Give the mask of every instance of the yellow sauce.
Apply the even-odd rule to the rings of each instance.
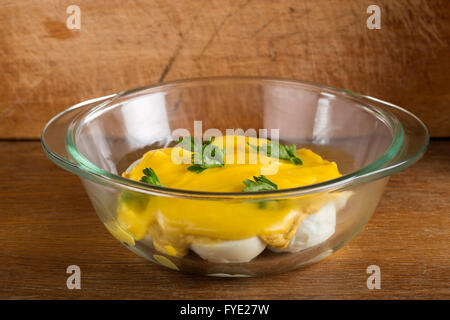
[[[157,250],[168,255],[183,256],[188,252],[189,245],[194,242],[210,243],[220,241],[244,239],[257,236],[267,243],[279,248],[286,247],[301,220],[308,214],[315,211],[324,203],[330,200],[330,195],[304,197],[279,201],[257,202],[231,200],[193,200],[155,196],[147,196],[127,191],[122,194],[119,202],[117,224],[137,241],[143,239],[146,235],[150,235]],[[278,160],[261,156],[254,157],[256,151],[248,147],[246,142],[262,146],[267,140],[247,137],[225,136],[214,139],[213,144],[226,149],[225,166],[207,169],[200,173],[192,172],[186,169],[192,164],[177,164],[172,161],[172,154],[179,154],[190,159],[192,153],[178,147],[153,150],[146,153],[138,164],[128,173],[122,173],[124,177],[138,181],[143,177],[143,169],[150,167],[155,171],[161,183],[167,187],[187,190],[217,192],[241,192],[244,187],[243,181],[261,175],[261,169],[277,166],[277,173],[265,176],[278,185],[278,189],[285,189],[313,184],[336,178],[340,176],[336,163],[325,160],[308,149],[297,150],[297,156],[303,161],[303,165],[295,165],[287,160]],[[245,159],[245,164],[236,163],[238,159]]]

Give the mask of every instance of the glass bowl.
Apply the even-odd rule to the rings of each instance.
[[[153,262],[179,271],[212,276],[258,276],[284,272],[319,261],[339,249],[360,231],[374,212],[390,175],[411,165],[425,153],[429,138],[427,129],[417,117],[402,108],[383,101],[346,90],[305,82],[281,79],[250,77],[220,77],[184,80],[135,89],[83,102],[64,111],[49,121],[42,134],[42,145],[48,157],[59,166],[79,176],[84,187],[101,221],[114,236],[132,251]],[[245,133],[266,129],[281,141],[310,149],[328,160],[336,162],[342,176],[325,182],[289,189],[244,193],[226,193],[171,189],[147,184],[125,178],[120,175],[148,150],[171,146],[179,135],[194,134],[206,137],[213,132],[226,134],[239,128]],[[332,222],[325,233],[316,240],[309,234],[297,235],[300,245],[288,252],[266,248],[249,261],[213,261],[201,258],[199,251],[189,250],[181,256],[163,248],[147,232],[151,223],[145,214],[149,208],[164,218],[167,212],[162,203],[169,203],[183,214],[184,226],[189,225],[193,210],[200,213],[210,228],[226,222],[233,227],[245,232],[249,221],[240,221],[240,214],[232,216],[237,220],[230,224],[227,218],[230,213],[244,212],[249,206],[262,201],[288,206],[296,212],[306,212],[308,217],[315,217],[307,208],[314,204],[319,209],[332,202]],[[119,218],[124,206],[132,209],[136,219],[143,222],[132,227]],[[185,236],[190,232],[180,228],[180,236]],[[309,227],[314,228],[319,222],[312,221]],[[242,239],[219,239],[234,241]]]

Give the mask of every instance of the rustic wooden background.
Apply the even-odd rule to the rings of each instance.
[[[448,0],[399,0],[395,1],[337,0],[272,1],[268,0],[160,0],[142,1],[87,0],[67,1],[63,0],[17,1],[1,0],[0,6],[0,139],[38,139],[45,123],[58,112],[80,101],[136,87],[182,78],[224,75],[257,75],[292,78],[312,81],[345,88],[380,98],[407,108],[424,120],[435,138],[450,136],[450,22],[450,4]],[[381,30],[366,29],[367,7],[375,3],[381,7]],[[68,30],[65,23],[68,16],[66,7],[76,3],[81,9],[81,30]]]

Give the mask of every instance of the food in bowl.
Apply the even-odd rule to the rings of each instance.
[[[336,221],[336,211],[342,209],[351,193],[349,191],[315,197],[304,196],[292,201],[259,201],[243,203],[229,210],[227,205],[204,201],[191,206],[186,201],[167,198],[144,197],[132,198],[125,192],[118,207],[117,224],[134,239],[148,241],[158,252],[177,257],[183,257],[191,250],[203,259],[217,263],[241,263],[250,261],[267,248],[276,252],[297,252],[326,241],[334,232]],[[335,163],[323,159],[317,154],[307,149],[296,150],[296,145],[285,146],[266,139],[244,136],[220,136],[203,143],[203,148],[199,148],[200,153],[206,153],[208,145],[216,157],[211,157],[195,164],[191,163],[197,154],[194,150],[194,141],[192,137],[183,137],[175,148],[165,148],[148,151],[142,158],[132,163],[122,175],[123,177],[156,185],[195,191],[232,192],[265,191],[298,187],[330,180],[341,176]],[[272,174],[267,176],[260,174],[265,170]],[[274,156],[274,146],[279,148]],[[290,155],[286,150],[287,147],[291,149]],[[188,160],[181,163],[178,159]]]
[[[49,121],[42,134],[42,145],[49,158],[63,168],[79,176],[93,206],[103,224],[122,243],[135,253],[150,261],[183,272],[215,276],[259,276],[285,272],[317,262],[335,252],[361,231],[375,210],[390,175],[415,163],[425,153],[429,136],[426,128],[420,120],[408,111],[386,102],[342,89],[292,80],[248,77],[225,77],[185,80],[132,90],[83,102],[66,110]],[[232,165],[228,159],[232,153],[228,146],[218,146],[220,141],[229,137],[242,140],[242,136],[259,137],[256,141],[249,138],[237,154],[251,156],[269,149],[263,145],[279,141],[283,145],[281,161],[271,156],[257,158],[259,162]],[[197,150],[186,150],[183,138],[178,147],[178,137],[201,137],[199,146],[216,150],[205,163],[201,163]],[[169,149],[188,152],[173,163],[166,162]],[[265,130],[271,134],[248,134],[252,131]],[[203,125],[197,134],[195,123]]]

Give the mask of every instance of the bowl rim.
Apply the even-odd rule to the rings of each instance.
[[[41,139],[44,150],[51,160],[73,173],[99,183],[109,185],[113,185],[118,188],[154,195],[182,198],[209,199],[229,199],[233,200],[252,199],[273,199],[299,196],[345,188],[351,185],[381,178],[407,167],[419,159],[426,150],[429,139],[428,130],[421,120],[410,112],[396,105],[368,96],[343,89],[311,82],[280,78],[252,76],[221,76],[219,77],[206,77],[177,80],[128,90],[104,97],[109,99],[96,98],[76,105],[62,112],[51,119],[44,128]],[[113,103],[119,98],[123,98],[133,94],[145,91],[149,94],[168,87],[216,82],[221,81],[245,81],[259,83],[270,83],[315,89],[358,102],[357,107],[362,107],[387,124],[392,131],[392,140],[390,145],[380,157],[364,167],[334,179],[315,184],[292,188],[258,192],[217,192],[197,191],[156,186],[129,179],[102,169],[91,162],[77,149],[75,139],[77,131],[85,121],[106,107],[111,108],[122,103]],[[425,130],[427,139],[423,146],[414,154],[408,158],[397,162],[391,163],[403,146],[405,133],[401,122],[392,114],[388,114],[372,103],[385,105],[412,116]],[[80,119],[70,124],[66,131],[65,140],[66,150],[75,161],[71,161],[54,153],[47,144],[44,137],[49,126],[61,116],[72,109],[81,107],[100,100],[100,103],[91,107]]]

